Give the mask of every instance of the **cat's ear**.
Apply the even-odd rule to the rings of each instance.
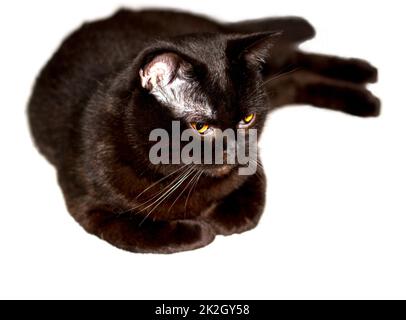
[[[190,85],[194,82],[193,65],[184,58],[173,52],[164,52],[160,51],[151,55],[144,60],[145,61],[139,70],[140,84],[146,90],[160,102],[173,111],[177,115],[182,115],[187,104],[185,101],[192,93],[191,91],[193,86]]]
[[[270,56],[272,48],[282,34],[282,32],[278,31],[276,32],[264,32],[245,35],[238,35],[229,40],[227,46],[227,50],[230,55],[235,58],[243,59],[252,65],[265,63]]]
[[[150,91],[157,87],[164,87],[171,83],[176,77],[179,73],[180,69],[185,63],[181,57],[174,53],[170,52],[160,53],[155,56],[140,69],[139,72],[142,87]]]

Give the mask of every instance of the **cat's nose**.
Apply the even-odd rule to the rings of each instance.
[[[226,149],[223,153],[223,163],[226,164],[234,164],[235,162],[235,155],[233,153],[229,153]]]
[[[223,150],[223,164],[224,164],[228,163],[229,157],[229,155],[226,149],[224,152]]]

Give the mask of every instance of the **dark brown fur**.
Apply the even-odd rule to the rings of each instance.
[[[376,69],[363,60],[345,59],[301,52],[296,49],[299,43],[313,37],[315,30],[302,18],[279,18],[224,24],[206,18],[186,13],[163,11],[137,11],[121,10],[110,18],[86,24],[67,38],[39,75],[29,105],[29,117],[32,133],[39,149],[57,169],[58,177],[70,213],[87,231],[122,249],[138,252],[170,253],[198,248],[209,244],[218,233],[224,235],[243,232],[255,227],[262,213],[265,200],[265,177],[261,168],[253,176],[239,176],[235,172],[219,177],[203,174],[198,185],[189,196],[187,191],[169,208],[178,194],[170,197],[154,213],[153,217],[147,217],[146,212],[137,214],[133,209],[167,185],[169,181],[163,180],[137,198],[146,189],[165,175],[163,170],[154,170],[145,155],[150,130],[157,127],[165,127],[171,119],[169,114],[161,113],[157,116],[156,102],[140,88],[137,69],[143,66],[149,51],[158,50],[165,42],[175,50],[186,50],[188,58],[199,60],[210,71],[210,59],[215,60],[214,53],[227,35],[277,31],[283,32],[272,49],[262,72],[265,80],[253,78],[253,89],[265,89],[267,93],[265,108],[259,110],[258,129],[261,130],[267,111],[289,104],[309,104],[361,116],[377,116],[379,112],[379,100],[366,90],[365,84],[377,80]],[[218,81],[220,85],[204,88],[217,98],[233,97],[233,93],[224,92],[224,81]],[[193,48],[185,49],[191,42],[201,50],[200,55],[193,52]],[[247,80],[233,78],[236,84]],[[228,119],[223,119],[225,127]]]

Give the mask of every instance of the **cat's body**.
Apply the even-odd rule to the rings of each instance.
[[[155,59],[177,65],[175,73],[191,64],[199,91],[195,97],[224,117],[217,120],[217,126],[228,127],[233,117],[249,111],[256,114],[255,127],[260,132],[267,113],[271,108],[296,103],[306,103],[363,116],[378,115],[380,102],[363,87],[364,83],[376,80],[376,70],[365,62],[358,60],[348,60],[301,53],[296,48],[296,44],[313,36],[313,28],[300,18],[281,18],[229,24],[223,24],[191,14],[165,11],[134,11],[122,10],[110,18],[85,25],[68,38],[39,75],[29,106],[29,116],[33,135],[39,149],[57,169],[59,179],[70,213],[86,230],[121,248],[136,252],[158,252],[167,253],[198,248],[211,242],[217,234],[230,234],[249,230],[257,224],[263,209],[265,200],[265,178],[260,165],[256,174],[247,176],[238,175],[234,167],[223,174],[171,166],[157,169],[148,162],[148,135],[153,128],[166,128],[171,119],[176,119],[174,110],[163,110],[147,72],[153,69]],[[257,55],[260,49],[251,47],[267,40],[273,34],[257,34],[272,31],[283,31],[273,48],[271,57],[266,56],[261,75],[250,64],[248,54]],[[174,178],[183,173],[184,180],[173,189],[179,189],[162,200],[160,196],[173,187]],[[244,66],[233,67],[230,56],[235,56],[244,60]],[[234,53],[246,41],[243,58]],[[278,72],[285,72],[297,67],[301,68],[287,75],[279,77]],[[273,77],[274,81],[263,82],[262,78],[269,79]],[[258,91],[254,99],[250,93]],[[186,119],[185,114],[177,117]],[[229,109],[235,104],[236,110]]]

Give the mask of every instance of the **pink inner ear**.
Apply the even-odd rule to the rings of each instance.
[[[171,82],[175,76],[179,66],[181,60],[176,54],[172,53],[165,53],[158,55],[142,69],[140,69],[140,75],[142,87],[148,90],[151,90],[157,86],[163,87]]]

